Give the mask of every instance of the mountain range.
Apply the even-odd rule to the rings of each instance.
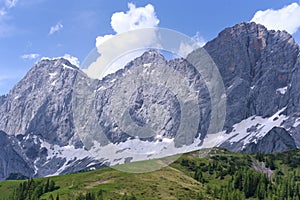
[[[175,150],[171,153],[179,153],[183,151],[215,146],[223,147],[231,151],[270,153],[300,147],[300,58],[299,47],[290,34],[284,31],[270,31],[261,25],[253,23],[241,23],[221,31],[218,36],[203,47],[213,60],[218,68],[223,81],[227,97],[225,122],[223,132],[207,135],[212,105],[208,90],[201,77],[187,59],[179,58],[168,60],[156,50],[150,50],[127,64],[124,68],[99,80],[91,79],[77,67],[73,65],[66,59],[40,60],[8,94],[0,97],[0,161],[0,181],[8,178],[11,174],[18,173],[28,177],[41,177],[94,169],[109,165],[115,165],[135,161],[156,158],[164,154],[157,155],[153,152],[163,152],[166,146],[172,144]],[[198,91],[196,98],[200,101],[194,108],[200,110],[200,120],[198,124],[185,128],[185,134],[176,135],[181,121],[181,108],[178,99],[168,88],[153,83],[144,85],[133,91],[128,88],[131,95],[128,104],[130,117],[139,127],[161,127],[154,135],[136,138],[121,128],[112,114],[119,105],[121,97],[115,94],[132,73],[138,74],[142,77],[157,71],[156,79],[166,78],[160,73],[164,67],[176,71],[187,81],[188,87],[182,89],[188,97],[195,94],[190,91]],[[197,126],[197,133],[190,133],[193,126]],[[176,78],[168,77],[168,81],[176,81]]]

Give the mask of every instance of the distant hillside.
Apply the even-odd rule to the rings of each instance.
[[[289,199],[300,199],[300,150],[292,150],[280,153],[264,155],[260,154],[254,154],[232,153],[225,150],[216,148],[198,151],[186,154],[170,166],[154,172],[138,174],[130,174],[109,168],[93,171],[47,178],[35,179],[23,181],[5,181],[0,184],[0,199],[10,200],[19,199],[58,199],[62,200],[73,199],[109,199],[114,200],[118,199],[122,200],[131,199],[145,200],[164,199],[220,199],[224,200],[243,199],[276,199],[280,200]],[[143,164],[143,162],[134,163],[130,163],[131,166]]]

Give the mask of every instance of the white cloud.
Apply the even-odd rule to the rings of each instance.
[[[8,9],[12,8],[16,6],[19,0],[0,0],[0,6],[4,9]]]
[[[204,38],[201,36],[199,32],[197,32],[195,36],[192,37],[192,38],[195,43],[186,42],[182,42],[179,47],[178,51],[178,55],[185,57],[193,51],[199,48],[204,46],[206,42]]]
[[[111,25],[113,29],[116,33],[120,33],[140,28],[156,27],[159,23],[159,21],[156,15],[154,8],[151,4],[149,4],[144,7],[140,7],[136,8],[137,7],[133,4],[128,2],[128,6],[129,10],[126,13],[122,12],[117,12],[112,15],[111,20]]]
[[[197,45],[192,45],[188,43],[183,43],[183,41],[180,45],[178,52],[178,56],[179,55],[183,57],[185,57],[193,51],[198,48],[200,47]]]
[[[102,76],[96,72],[99,67],[97,66],[107,66],[116,54],[124,52],[127,49],[131,49],[140,48],[144,46],[145,48],[156,43],[157,38],[156,37],[155,29],[144,31],[143,37],[139,36],[134,36],[134,34],[126,34],[119,37],[115,35],[117,35],[129,31],[142,28],[151,28],[155,27],[159,24],[159,20],[156,15],[154,8],[150,3],[144,7],[136,7],[133,3],[128,3],[128,11],[124,12],[117,12],[112,15],[111,20],[111,26],[115,33],[116,34],[112,34],[101,36],[96,37],[96,45],[98,53],[101,55],[96,61],[92,63],[86,73],[93,78],[97,78]],[[119,60],[118,62],[113,64],[114,71],[108,70],[105,75],[108,73],[111,73],[123,67],[129,61],[141,55],[144,52],[141,50],[138,52],[132,53]],[[115,37],[114,41],[108,44],[104,44],[106,40]]]
[[[261,24],[265,26],[269,29],[278,30],[285,30],[291,34],[293,34],[297,31],[300,26],[300,7],[298,3],[293,3],[289,5],[277,10],[269,9],[263,11],[261,10],[256,12],[254,16],[251,20],[251,22],[255,22]]]
[[[206,43],[205,39],[201,36],[200,32],[197,32],[192,38],[197,44],[197,45],[201,47],[205,45]]]
[[[79,59],[76,57],[72,56],[68,54],[66,54],[62,57],[64,58],[68,60],[69,60],[70,63],[76,66],[79,66],[80,64]]]
[[[122,12],[117,12],[112,15],[111,20],[111,26],[117,35],[118,34],[128,31],[140,28],[148,28],[155,27],[159,24],[159,20],[156,15],[153,5],[149,4],[144,7],[138,7],[138,8],[132,3],[128,3],[128,9],[129,9],[126,13]],[[110,35],[98,36],[96,39],[96,45],[97,47],[107,40],[113,37],[115,35],[111,34],[108,34]]]
[[[124,67],[128,62],[141,55],[150,48],[158,49],[165,48],[172,49],[173,53],[184,57],[193,50],[205,44],[205,41],[198,32],[193,38],[194,42],[182,36],[180,41],[177,41],[178,37],[176,37],[172,31],[160,30],[157,27],[159,23],[159,19],[156,15],[154,7],[150,4],[149,4],[144,7],[136,7],[133,3],[128,3],[128,11],[124,12],[117,12],[112,15],[111,20],[111,25],[116,34],[112,34],[96,37],[96,44],[97,50],[100,55],[97,59],[93,56],[90,61],[84,60],[84,67],[88,68],[83,70],[92,78],[96,78],[100,79],[106,75]],[[168,33],[170,37],[162,37],[162,35],[166,36]],[[115,55],[122,55],[116,59]]]
[[[5,37],[10,36],[14,29],[15,29],[14,26],[9,23],[9,22],[11,18],[9,15],[9,10],[14,7],[15,7],[18,1],[19,0],[0,0],[0,39],[1,37]]]
[[[100,36],[99,35],[96,39],[96,47],[100,46],[100,45],[109,39],[115,36],[111,34],[108,35]]]
[[[59,31],[63,28],[63,24],[60,22],[59,21],[56,25],[51,27],[49,33],[49,35],[51,35]]]
[[[33,54],[25,54],[21,56],[22,59],[27,60],[38,59],[36,58],[40,57],[40,55],[35,53],[31,53]]]

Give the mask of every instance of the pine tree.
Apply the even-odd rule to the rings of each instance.
[[[42,197],[43,191],[43,185],[39,184],[38,187],[37,185],[34,191],[33,196],[39,198],[41,195]]]
[[[55,190],[55,183],[52,179],[49,184],[49,191],[51,192]]]
[[[52,194],[50,194],[49,199],[50,200],[54,200],[54,198]]]
[[[50,192],[49,191],[49,186],[50,182],[49,178],[48,178],[45,185],[44,186],[44,193]]]
[[[76,197],[76,200],[85,200],[85,196],[81,193]]]
[[[104,191],[101,189],[100,189],[97,194],[97,196],[98,200],[104,200]]]
[[[204,196],[202,192],[198,193],[198,194],[196,198],[196,200],[204,200]]]

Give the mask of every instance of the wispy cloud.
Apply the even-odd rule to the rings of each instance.
[[[265,26],[269,29],[278,30],[285,30],[291,34],[294,34],[299,29],[300,25],[300,7],[298,3],[293,3],[291,4],[286,6],[282,8],[277,10],[269,9],[263,11],[261,10],[257,11],[251,20],[252,21],[258,23],[259,23]]]
[[[35,53],[31,53],[33,54],[25,54],[20,57],[25,60],[29,60],[38,59],[36,58],[40,57],[40,55]]]
[[[14,33],[15,27],[10,23],[9,18],[8,19],[5,12],[4,16],[1,16],[1,10],[0,12],[0,38],[8,37],[12,35]]]
[[[0,77],[0,81],[6,80],[11,78],[11,76],[5,75],[1,75]]]
[[[9,10],[17,5],[18,0],[0,0],[0,37],[5,37],[9,36],[14,29],[13,24],[12,26],[9,20],[11,19],[9,15]]]
[[[15,7],[18,1],[19,0],[4,0],[4,3],[7,8],[10,8]]]
[[[1,8],[0,11],[0,17],[5,16],[7,13],[4,8]]]
[[[51,27],[49,33],[49,35],[51,35],[59,31],[63,28],[63,24],[60,22],[59,21],[56,25]]]
[[[10,9],[16,6],[18,1],[19,0],[0,0],[0,17],[2,17],[6,15],[7,15],[7,14],[9,10]]]
[[[70,55],[70,54],[66,54],[62,57],[70,61],[70,63],[76,66],[79,66],[80,64],[79,59],[77,57],[73,56]]]

